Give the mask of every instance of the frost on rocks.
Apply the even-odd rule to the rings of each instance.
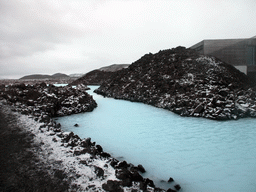
[[[70,191],[140,191],[144,190],[153,191],[166,191],[155,187],[152,180],[143,178],[140,174],[140,168],[125,162],[120,162],[104,151],[100,145],[96,145],[90,138],[83,139],[71,132],[62,132],[60,124],[55,122],[52,117],[67,115],[76,113],[92,111],[97,105],[93,98],[85,92],[86,87],[78,86],[76,88],[68,87],[56,87],[51,85],[47,86],[45,83],[34,85],[27,85],[23,84],[8,86],[0,86],[0,104],[7,104],[11,108],[10,112],[18,117],[21,125],[29,132],[33,132],[36,149],[31,149],[35,155],[39,158],[51,177],[59,176],[65,183],[70,183]]]
[[[117,170],[127,170],[127,174],[135,174],[139,175],[136,170],[140,170],[133,165],[121,162],[119,164],[118,161],[106,153],[102,151],[102,148],[94,143],[91,143],[90,138],[85,139],[81,139],[76,135],[71,132],[61,132],[55,130],[54,126],[50,128],[46,128],[45,124],[36,122],[31,116],[23,115],[16,112],[15,115],[19,116],[19,121],[27,130],[35,135],[34,142],[40,145],[40,150],[37,151],[37,155],[48,167],[49,172],[56,170],[62,170],[65,175],[64,180],[70,183],[71,189],[74,188],[79,191],[105,191],[102,186],[106,186],[109,181],[116,181],[119,185],[120,191],[130,192],[134,190],[137,191],[141,191],[142,185],[146,187],[147,191],[156,191],[155,187],[150,185],[151,181],[147,179],[144,181],[143,179],[136,181],[136,179],[129,184],[126,183],[124,176],[117,178]],[[129,172],[125,165],[130,166],[130,170]],[[162,189],[157,189],[157,191],[166,191]]]
[[[178,47],[172,49],[159,51],[157,54],[146,54],[138,60],[133,63],[126,69],[118,72],[110,79],[101,85],[95,92],[104,96],[144,103],[170,110],[182,116],[186,116],[203,117],[216,120],[223,120],[236,119],[246,117],[256,117],[256,90],[254,82],[247,76],[234,67],[223,62],[213,57],[200,55],[193,50],[182,47]]]
[[[202,56],[198,58],[197,57],[196,61],[202,64],[207,64],[215,66],[217,66],[222,62],[215,61],[217,60],[213,57],[206,56]]]
[[[34,115],[39,116],[39,111],[51,117],[57,116],[61,116],[90,111],[92,111],[97,105],[91,96],[86,92],[87,88],[82,86],[77,86],[76,88],[68,87],[56,87],[52,85],[47,85],[44,83],[39,84],[31,85],[20,84],[18,85],[11,85],[7,87],[1,87],[0,97],[6,99],[9,104],[16,106],[19,111],[25,114],[29,114],[31,113]]]
[[[110,162],[106,159],[100,157],[92,158],[92,155],[88,154],[88,153],[77,156],[74,155],[74,151],[80,147],[72,147],[64,146],[59,136],[51,134],[47,131],[43,131],[39,127],[43,124],[35,122],[32,118],[28,118],[28,116],[22,115],[20,117],[20,123],[27,127],[28,131],[32,132],[35,136],[35,141],[39,144],[43,142],[45,144],[41,146],[41,150],[39,150],[38,155],[42,161],[44,161],[47,165],[52,166],[50,170],[57,169],[64,170],[67,176],[65,179],[71,181],[71,185],[75,185],[79,187],[80,190],[87,191],[95,191],[93,190],[103,191],[101,187],[103,183],[110,179],[116,180],[114,167],[110,166]],[[104,174],[100,179],[95,172],[95,167],[100,167],[104,172]],[[64,136],[71,133],[63,133]]]
[[[23,114],[13,111],[19,111],[17,107],[29,107],[21,105],[17,106],[11,106],[11,111],[9,108],[9,113],[18,117],[19,121],[18,123],[28,132],[32,133],[34,137],[33,141],[36,148],[31,150],[39,159],[45,167],[44,169],[48,171],[49,175],[53,177],[56,174],[61,177],[63,181],[69,184],[69,191],[120,191],[128,192],[137,191],[167,191],[155,187],[152,180],[143,178],[139,172],[144,169],[141,165],[135,166],[124,161],[120,162],[107,153],[103,151],[102,147],[94,142],[91,142],[90,138],[83,139],[71,132],[64,132],[60,129],[61,125],[45,114],[38,117],[33,115],[33,113]],[[0,104],[6,104],[9,102],[1,101]]]

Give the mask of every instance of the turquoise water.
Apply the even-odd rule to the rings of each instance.
[[[199,118],[195,118],[181,117],[169,111],[140,103],[111,99],[94,94],[91,89],[88,93],[92,94],[99,106],[93,112],[74,115],[60,118],[56,120],[62,124],[62,129],[66,131],[73,131],[82,138],[90,137],[103,147],[104,151],[108,152],[115,157],[121,160],[125,160],[134,164],[142,164],[147,171],[146,177],[153,179],[158,186],[168,188],[168,184],[158,181],[163,180],[168,180],[171,176],[182,187],[181,191],[188,192],[219,192],[230,191],[235,192],[237,191],[256,192],[256,119],[247,118],[235,121],[216,121]],[[80,127],[73,127],[77,123]],[[96,89],[95,85],[90,88]]]

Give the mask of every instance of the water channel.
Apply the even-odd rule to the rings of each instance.
[[[58,118],[57,122],[60,122],[64,131],[71,131],[83,138],[91,137],[93,141],[102,146],[104,150],[119,160],[125,160],[135,165],[142,164],[148,172],[144,176],[153,179],[156,185],[164,188],[168,188],[168,184],[159,181],[163,180],[167,181],[171,176],[182,188],[181,192],[214,192],[219,191],[224,192],[233,191],[231,192],[245,191],[252,192],[256,191],[256,119],[249,118],[230,121],[216,121],[200,118],[195,118],[181,117],[169,111],[144,104],[109,98],[105,98],[92,92],[97,86],[90,86],[91,90],[89,92],[97,102],[98,106],[93,112],[79,114]],[[73,127],[77,123],[80,127]]]

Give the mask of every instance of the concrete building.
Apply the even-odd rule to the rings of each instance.
[[[255,79],[256,79],[256,36],[255,36],[251,38],[241,39],[230,39],[208,40],[204,40],[190,47],[191,49],[195,49],[197,51],[201,54],[208,55],[216,57],[225,62],[232,65],[249,76]]]

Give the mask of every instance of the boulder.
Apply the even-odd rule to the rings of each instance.
[[[55,127],[57,128],[61,128],[61,124],[60,123],[56,123]]]
[[[96,145],[96,149],[97,149],[99,153],[103,152],[103,148],[99,145]]]
[[[95,166],[94,165],[95,172],[98,178],[99,177],[103,177],[104,175],[104,170],[102,168]]]
[[[83,150],[76,150],[74,151],[74,155],[78,156],[82,154],[90,153],[90,150],[86,149],[81,149]]]
[[[140,164],[137,166],[138,171],[142,172],[140,173],[145,173],[146,171],[144,167]]]
[[[54,128],[53,131],[56,132],[61,132],[61,128]]]
[[[125,187],[131,187],[132,185],[132,179],[128,177],[129,178],[127,178],[123,180],[122,179],[121,185]]]
[[[127,168],[128,166],[127,162],[125,161],[121,161],[123,162],[119,162],[116,166],[116,168]]]
[[[110,164],[114,169],[116,167],[119,162],[117,159],[113,158],[110,160]]]
[[[87,139],[82,140],[80,144],[81,147],[83,147],[87,148],[91,146],[92,145],[91,140],[91,138],[87,138]]]
[[[105,182],[102,186],[103,189],[109,192],[124,192],[124,191],[120,186],[121,181],[120,183],[120,181],[108,180],[106,184]]]
[[[174,180],[171,176],[168,181],[169,183],[174,181]]]
[[[230,91],[228,88],[223,88],[225,89],[220,89],[219,91],[219,95],[223,96],[224,97],[228,96],[228,95]]]
[[[131,178],[131,174],[132,175],[130,171],[124,168],[120,169],[116,169],[115,174],[118,179],[123,180],[128,179],[126,178]]]
[[[70,141],[69,140],[74,136],[74,133],[72,132],[69,133],[64,135],[63,139],[62,137],[62,142],[66,143]]]
[[[131,173],[131,177],[132,181],[143,181],[143,177],[137,172],[139,171],[132,171]]]
[[[154,182],[153,181],[153,180],[147,178],[145,179],[144,179],[146,184],[149,186],[154,188],[155,186]]]
[[[145,179],[144,180],[140,182],[140,189],[144,191],[147,191],[147,186],[149,186],[155,188],[154,182],[151,180],[147,178]]]
[[[105,152],[101,152],[100,155],[100,156],[104,158],[108,158],[112,156],[110,154]]]
[[[175,189],[179,191],[181,188],[181,186],[177,184],[177,185],[174,186]]]
[[[203,112],[204,108],[203,104],[199,104],[194,110],[192,113],[192,114],[199,113]]]

